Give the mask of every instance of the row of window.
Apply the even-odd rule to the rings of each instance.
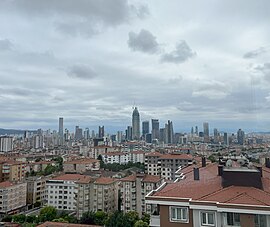
[[[170,221],[173,222],[179,222],[188,223],[189,221],[189,211],[187,207],[179,207],[171,206],[170,209]],[[201,226],[216,226],[216,213],[211,211],[201,211],[200,214],[200,220]],[[240,223],[240,214],[238,213],[229,213],[229,212],[223,214],[223,221],[226,226],[241,226]],[[255,220],[254,218],[255,226],[256,227],[266,227],[267,225],[266,215],[255,215]]]

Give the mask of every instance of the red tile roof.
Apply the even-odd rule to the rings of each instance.
[[[71,181],[78,181],[85,176],[78,174],[63,174],[65,175],[61,175],[54,178],[51,180],[56,180]]]
[[[149,152],[151,153],[147,153],[146,156],[153,157],[159,156],[157,157],[162,156],[162,154],[158,152]]]
[[[6,182],[1,182],[0,184],[0,188],[5,188],[13,186],[13,183],[12,183],[8,181],[4,181]]]
[[[115,182],[115,179],[107,177],[101,177],[97,179],[96,178],[95,184],[111,184]]]
[[[188,154],[165,154],[161,156],[160,159],[185,159],[192,160],[193,158],[193,156]]]

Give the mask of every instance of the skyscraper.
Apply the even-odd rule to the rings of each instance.
[[[223,141],[224,139],[224,144],[228,146],[229,144],[229,140],[228,133],[224,132]]]
[[[64,136],[64,132],[63,119],[61,116],[59,119],[59,129],[58,133],[59,135],[60,145],[63,145]]]
[[[204,122],[203,124],[204,136],[204,142],[208,143],[209,141],[210,143],[209,130],[209,126],[208,122]]]
[[[245,139],[245,134],[243,130],[239,129],[237,133],[237,138],[238,144],[243,145],[244,145]]]
[[[103,138],[105,134],[104,130],[104,126],[99,126],[99,138]]]
[[[139,112],[137,108],[138,107],[135,107],[132,114],[132,139],[135,140],[139,140],[140,138],[140,117]]]
[[[126,140],[132,140],[132,126],[128,126],[126,130]]]
[[[152,140],[157,139],[159,139],[159,120],[157,119],[152,119]]]
[[[145,138],[145,135],[149,133],[149,121],[143,121],[142,124],[142,134]]]
[[[165,143],[169,144],[173,144],[174,140],[174,136],[173,127],[172,121],[168,120],[168,122],[169,123],[165,124],[166,138],[165,140],[167,141]]]

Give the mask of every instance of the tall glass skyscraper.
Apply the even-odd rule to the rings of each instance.
[[[138,110],[137,107],[135,107],[132,114],[132,139],[135,140],[139,140],[140,138],[140,115]]]

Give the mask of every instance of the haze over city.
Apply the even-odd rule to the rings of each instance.
[[[0,4],[0,67],[1,71],[0,98],[0,128],[29,129],[46,128],[57,129],[58,117],[63,116],[65,120],[65,127],[73,130],[75,125],[96,129],[98,125],[105,125],[107,132],[123,130],[130,124],[133,104],[139,107],[142,121],[157,117],[163,124],[169,119],[173,121],[175,131],[186,131],[196,125],[202,128],[202,123],[206,121],[212,126],[223,130],[234,132],[240,127],[247,131],[269,131],[269,78],[270,74],[269,57],[269,1],[190,1],[186,2],[153,0],[147,1],[128,1],[124,0],[106,1],[96,1],[78,0],[76,5],[70,0],[49,2],[33,0],[12,1],[2,0]]]

